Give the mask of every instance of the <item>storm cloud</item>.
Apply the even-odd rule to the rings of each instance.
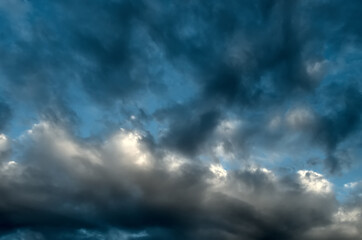
[[[361,209],[362,134],[361,113],[362,102],[361,67],[362,25],[359,21],[362,11],[362,5],[358,0],[289,1],[285,0],[229,1],[161,1],[95,0],[85,1],[5,0],[0,3],[0,147],[0,240],[19,239],[33,240],[62,239],[232,239],[268,240],[361,239],[362,214]]]
[[[4,232],[19,229],[31,229],[45,238],[60,234],[54,230],[76,235],[78,229],[93,232],[107,232],[109,227],[118,228],[134,233],[146,231],[145,239],[196,239],[205,238],[240,239],[300,239],[303,235],[316,228],[339,224],[338,220],[331,220],[339,208],[329,183],[323,176],[311,171],[300,172],[296,174],[279,177],[267,169],[251,167],[239,170],[227,171],[219,164],[208,164],[196,163],[169,152],[153,153],[143,141],[143,137],[140,133],[121,130],[96,147],[89,143],[75,141],[65,130],[44,122],[35,126],[22,140],[28,146],[18,162],[10,161],[2,164],[1,192],[4,197],[1,201],[1,228]]]

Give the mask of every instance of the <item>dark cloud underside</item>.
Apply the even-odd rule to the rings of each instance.
[[[362,87],[361,83],[362,1],[318,0],[166,1],[95,0],[83,1],[61,0],[2,0],[0,7],[0,240],[18,239],[33,240],[62,239],[166,239],[271,240],[361,239],[361,183],[358,171],[361,157],[361,131]],[[326,177],[349,179],[344,186],[338,179],[332,184]],[[338,195],[341,187],[347,192],[342,198]]]

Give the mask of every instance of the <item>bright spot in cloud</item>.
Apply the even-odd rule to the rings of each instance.
[[[299,179],[299,180],[303,187],[304,187],[306,191],[310,192],[326,194],[332,192],[332,184],[328,181],[325,179],[323,175],[313,171],[309,170],[300,170],[297,172]]]
[[[177,171],[187,160],[184,158],[178,155],[171,152],[168,152],[164,158],[164,160],[169,171],[174,172],[172,171]]]
[[[8,150],[9,148],[9,142],[6,136],[7,135],[1,134],[0,135],[0,152],[4,152]]]
[[[113,137],[108,144],[111,149],[116,149],[116,152],[118,152],[118,156],[121,158],[127,157],[125,158],[139,166],[149,166],[151,162],[151,157],[147,150],[142,146],[141,141],[143,137],[138,131],[128,131],[121,129],[119,133],[114,136]]]
[[[361,217],[362,210],[358,208],[348,209],[346,209],[342,207],[341,206],[338,210],[338,211],[334,216],[336,221],[339,222],[354,222],[358,221]]]
[[[210,171],[214,174],[215,178],[219,181],[224,180],[227,176],[227,172],[223,167],[221,164],[211,164],[209,168]]]

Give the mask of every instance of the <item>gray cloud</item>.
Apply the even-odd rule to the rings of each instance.
[[[0,104],[0,130],[4,130],[4,129],[7,125],[11,117],[11,110],[8,104],[4,102],[1,101]]]
[[[362,26],[358,21],[362,8],[359,1],[274,1],[182,2],[112,0],[108,1],[81,1],[7,0],[0,3],[0,55],[0,78],[2,99],[0,103],[0,130],[7,135],[0,135],[0,240],[15,239],[264,239],[360,239],[360,193],[358,188],[350,192],[347,203],[339,203],[331,186],[323,176],[311,171],[296,171],[306,164],[321,164],[329,175],[341,173],[359,159],[350,153],[360,147],[357,142],[361,134],[361,116],[362,90],[360,82],[360,49]],[[262,168],[263,163],[274,163],[273,154],[279,154],[281,159],[291,157],[296,168],[283,175],[275,169]],[[81,138],[79,132],[90,120],[89,139]],[[101,121],[104,127],[97,136],[93,136],[93,122]],[[30,130],[15,137],[9,136],[25,128]],[[226,170],[219,163],[223,161],[232,166]]]
[[[93,234],[91,239],[105,239],[109,228],[119,228],[132,233],[146,231],[141,239],[198,239],[203,238],[232,239],[314,239],[308,237],[300,238],[319,227],[325,228],[337,223],[332,217],[340,210],[333,193],[328,187],[329,183],[316,173],[312,172],[300,173],[283,177],[263,168],[247,168],[243,170],[225,170],[220,166],[194,162],[160,149],[149,150],[140,133],[122,130],[102,143],[80,142],[61,127],[44,122],[35,126],[22,140],[27,146],[21,156],[16,162],[8,161],[2,163],[0,191],[4,197],[0,201],[1,227],[3,233],[18,229],[31,229],[30,233],[20,231],[18,234],[30,234],[28,239],[63,239],[61,234],[69,234],[75,238],[84,239],[78,230],[83,229]],[[332,230],[320,234],[328,236]],[[350,239],[342,234],[340,239]]]

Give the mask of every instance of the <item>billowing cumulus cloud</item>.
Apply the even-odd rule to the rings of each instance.
[[[20,152],[18,157],[3,162],[1,166],[1,193],[6,197],[1,200],[1,229],[4,234],[3,240],[11,236],[20,238],[24,235],[31,239],[72,239],[107,239],[118,233],[121,239],[155,239],[180,238],[195,239],[215,237],[219,239],[305,239],[320,234],[327,235],[339,228],[353,228],[357,237],[360,233],[357,227],[361,219],[357,206],[341,206],[336,202],[332,184],[317,172],[305,170],[281,176],[268,169],[259,167],[247,167],[236,170],[226,170],[221,164],[205,163],[179,157],[168,151],[149,145],[146,136],[139,132],[121,129],[101,142],[78,141],[65,129],[48,122],[42,122],[35,125],[19,139]],[[121,228],[124,233],[113,232],[112,228]],[[354,223],[349,226],[346,222]]]
[[[97,0],[84,1],[4,0],[0,4],[0,140],[0,240],[18,239],[33,240],[64,239],[225,239],[268,240],[361,239],[362,213],[361,111],[362,107],[361,62],[362,25],[357,21],[362,13],[362,4],[356,0],[291,1],[283,0],[230,1],[226,2]]]

